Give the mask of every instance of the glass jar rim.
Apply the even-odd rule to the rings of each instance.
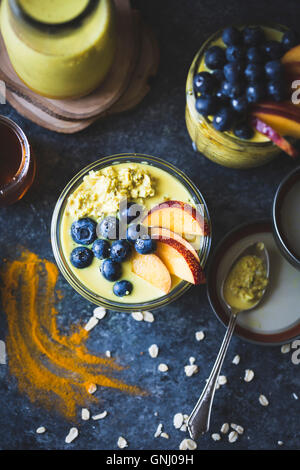
[[[20,181],[29,170],[31,153],[30,152],[30,145],[28,140],[24,132],[19,125],[9,118],[5,116],[0,116],[0,125],[1,123],[11,129],[17,137],[19,141],[22,153],[21,161],[18,169],[13,177],[9,182],[4,185],[0,186],[0,190],[8,193],[14,190],[15,186],[19,184]]]
[[[143,163],[153,165],[166,171],[179,179],[180,182],[189,190],[192,197],[196,204],[201,204],[203,208],[203,214],[209,226],[210,235],[204,237],[204,242],[201,250],[200,257],[201,267],[205,267],[211,247],[211,221],[206,202],[202,194],[186,174],[170,163],[162,159],[145,154],[133,153],[125,153],[105,156],[85,167],[72,178],[63,190],[59,197],[53,212],[51,227],[51,240],[54,256],[58,266],[62,274],[72,287],[82,296],[96,305],[100,305],[113,310],[128,312],[160,308],[177,299],[187,291],[193,285],[183,280],[168,294],[147,302],[133,303],[123,303],[104,298],[92,292],[82,284],[68,266],[64,258],[60,240],[60,229],[62,216],[66,205],[68,196],[80,185],[84,176],[91,170],[99,170],[103,168],[121,163]]]
[[[84,9],[76,17],[66,21],[59,23],[48,23],[34,18],[27,13],[22,6],[18,0],[9,0],[9,6],[15,18],[20,18],[25,24],[29,25],[34,28],[42,31],[48,34],[53,34],[61,32],[66,29],[71,29],[79,27],[86,18],[94,11],[101,0],[88,0],[88,3]]]
[[[224,28],[218,30],[207,38],[201,46],[197,52],[193,60],[188,73],[187,84],[186,88],[187,104],[189,107],[189,99],[187,98],[193,97],[193,101],[192,105],[195,106],[196,96],[192,82],[193,82],[194,75],[198,69],[199,64],[206,50],[211,43],[221,37]],[[222,133],[224,138],[233,143],[237,143],[241,146],[256,148],[268,147],[273,145],[272,141],[254,142],[247,140],[243,140],[233,135],[226,133]],[[260,25],[261,27],[270,28],[281,32],[285,32],[289,29],[285,26],[279,24],[265,23]],[[201,114],[201,118],[209,128],[213,128],[212,122],[205,116]],[[253,24],[249,23],[249,24],[238,25],[238,27],[252,26]]]

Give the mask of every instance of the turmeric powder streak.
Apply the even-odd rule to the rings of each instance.
[[[10,372],[16,376],[20,391],[27,394],[30,400],[50,409],[54,408],[67,417],[71,418],[75,417],[77,406],[81,407],[97,399],[87,392],[91,384],[114,388],[135,394],[143,394],[142,390],[137,387],[128,385],[113,377],[114,371],[120,371],[124,369],[116,363],[115,359],[96,356],[89,353],[84,344],[88,336],[88,332],[83,327],[67,336],[61,334],[57,328],[55,302],[55,288],[58,276],[58,271],[55,265],[49,261],[41,259],[35,254],[25,250],[20,259],[7,263],[3,273],[1,291],[3,308],[7,317],[8,329],[6,343]]]

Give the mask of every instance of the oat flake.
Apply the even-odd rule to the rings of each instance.
[[[180,443],[179,450],[194,450],[198,447],[197,446],[196,442],[191,439],[185,439]]]
[[[180,429],[183,424],[183,419],[184,421],[183,415],[182,413],[178,413],[174,415],[173,420],[173,424],[176,429]]]
[[[99,414],[95,415],[92,416],[93,421],[94,420],[98,420],[103,419],[107,416],[108,412],[106,411],[103,412]]]
[[[144,317],[143,318],[143,313],[141,312],[132,312],[131,315],[134,319],[134,320],[139,321],[143,321]]]
[[[159,363],[158,370],[161,372],[167,372],[168,370],[168,366],[166,364],[162,363],[160,365]]]
[[[42,427],[38,427],[36,430],[36,433],[39,434],[45,433],[46,432],[46,428],[44,426],[40,426]]]
[[[121,436],[118,439],[118,440],[117,444],[120,449],[122,449],[128,447],[128,444],[125,438]]]
[[[93,316],[97,318],[99,320],[103,319],[105,317],[106,313],[107,313],[105,308],[103,307],[99,307],[95,308],[93,312]]]
[[[148,349],[148,350],[150,357],[155,358],[158,356],[159,350],[158,346],[156,344],[152,344]]]
[[[77,438],[79,433],[78,434],[78,429],[76,427],[72,427],[70,430],[68,435],[66,436],[65,441],[66,443],[70,443]]]

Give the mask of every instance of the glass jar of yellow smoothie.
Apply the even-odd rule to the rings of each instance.
[[[103,158],[86,167],[71,180],[62,193],[56,205],[52,219],[51,238],[54,255],[59,268],[66,279],[77,292],[93,303],[119,311],[143,311],[164,306],[177,299],[195,284],[200,284],[206,281],[202,276],[186,281],[186,269],[189,264],[196,277],[205,266],[211,246],[211,228],[208,210],[203,196],[187,176],[171,164],[155,157],[137,154],[122,154]],[[206,228],[202,235],[187,236],[178,232],[178,224],[174,231],[159,227],[159,218],[154,218],[146,224],[144,217],[136,219],[155,239],[157,246],[149,253],[138,253],[133,237],[129,235],[129,229],[136,226],[136,221],[126,222],[125,232],[121,235],[122,210],[121,205],[124,196],[133,204],[138,204],[143,210],[144,214],[163,214],[156,209],[165,203],[167,214],[170,202],[177,202],[178,209],[182,206],[196,208],[205,223]],[[107,237],[103,234],[102,223],[109,218],[117,218],[120,228],[116,239]],[[117,260],[121,272],[113,279],[104,275],[104,265],[112,259]],[[130,245],[130,255],[121,260],[113,256],[114,246],[120,242]],[[74,238],[74,227],[83,222],[81,233],[84,237],[89,236],[94,224],[98,224],[94,237],[80,242]],[[73,262],[73,254],[78,250],[92,257],[83,267]],[[116,284],[129,283],[130,291],[120,296],[115,290]],[[99,243],[108,246],[108,254],[99,254],[97,248]],[[175,275],[170,266],[170,258],[174,255]],[[171,215],[170,219],[162,217],[160,221],[174,222]],[[138,238],[143,238],[141,228]],[[170,243],[164,253],[164,247]],[[161,233],[163,237],[157,237]]]
[[[11,63],[21,80],[31,89],[37,93],[55,99],[71,98],[86,95],[98,86],[104,79],[113,63],[116,42],[115,21],[115,14],[112,0],[3,0],[1,4],[1,31]]]
[[[273,159],[280,153],[280,149],[275,145],[265,136],[255,131],[253,138],[248,140],[244,140],[235,136],[232,131],[221,132],[215,129],[213,125],[211,116],[206,117],[197,112],[195,105],[197,96],[194,89],[193,82],[194,76],[200,72],[209,71],[205,64],[205,53],[210,47],[215,46],[224,47],[221,30],[212,35],[202,46],[196,55],[189,69],[186,86],[186,113],[185,113],[187,129],[192,140],[194,149],[198,151],[214,162],[227,167],[243,169],[260,166],[265,164]],[[279,41],[286,30],[286,28],[279,26],[270,27],[262,26],[267,39]]]

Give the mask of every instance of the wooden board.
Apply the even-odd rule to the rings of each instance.
[[[6,97],[8,102],[21,114],[42,126],[58,132],[69,133],[77,132],[85,128],[97,119],[106,115],[121,112],[129,109],[138,103],[149,90],[149,78],[156,74],[159,60],[158,45],[150,29],[141,22],[138,12],[131,10],[129,0],[114,0],[116,5],[118,26],[118,47],[114,64],[106,79],[101,86],[88,96],[72,100],[52,100],[38,95],[29,89],[17,76],[9,60],[2,38],[0,38],[0,79],[5,81],[7,89]]]

